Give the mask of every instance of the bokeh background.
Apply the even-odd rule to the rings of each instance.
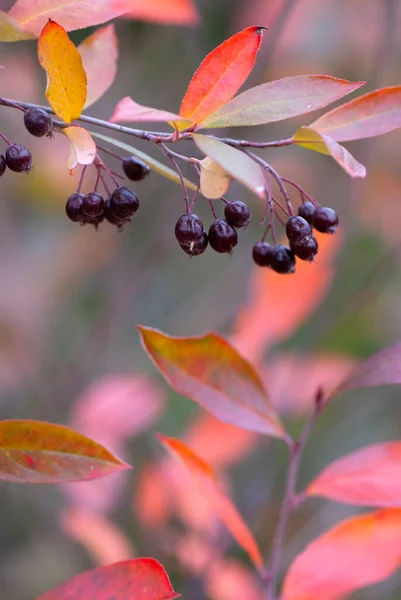
[[[259,367],[276,406],[294,434],[299,430],[318,384],[331,389],[356,362],[401,338],[400,131],[378,138],[347,144],[351,151],[369,169],[366,180],[351,181],[330,158],[298,148],[269,149],[261,153],[282,174],[298,182],[322,204],[336,208],[342,224],[337,235],[322,241],[322,251],[314,265],[302,265],[295,276],[280,277],[253,267],[250,248],[261,235],[259,224],[264,206],[243,187],[233,184],[228,196],[249,202],[254,217],[231,257],[208,252],[192,260],[180,250],[174,236],[174,222],[185,209],[180,187],[155,173],[134,187],[141,200],[141,212],[121,233],[105,223],[96,231],[70,223],[64,213],[66,198],[76,189],[79,173],[71,178],[67,169],[67,139],[32,139],[23,127],[20,111],[0,108],[0,130],[13,141],[28,145],[34,156],[34,169],[28,176],[7,173],[1,180],[0,229],[0,418],[37,418],[69,425],[103,443],[135,466],[132,472],[91,483],[61,486],[0,485],[0,581],[3,600],[31,600],[64,580],[92,566],[135,556],[156,556],[166,568],[177,590],[192,600],[261,600],[262,592],[246,558],[187,480],[167,459],[154,437],[155,430],[184,439],[220,472],[235,501],[267,555],[280,506],[286,462],[284,445],[214,421],[188,400],[171,392],[140,347],[136,324],[145,324],[175,335],[193,335],[215,330],[229,337]],[[394,0],[194,0],[202,20],[194,27],[119,19],[115,24],[120,46],[119,72],[113,87],[87,112],[107,120],[120,98],[128,94],[141,104],[177,111],[188,82],[205,54],[232,34],[251,24],[269,27],[247,87],[287,75],[323,73],[355,81],[367,80],[365,91],[401,82],[401,4]],[[349,392],[335,398],[317,423],[302,463],[300,489],[331,459],[370,442],[400,438],[401,406],[397,387]],[[37,62],[35,42],[1,45],[0,95],[44,104],[45,77]],[[359,509],[321,500],[310,500],[300,507],[290,522],[282,571],[310,539]],[[237,130],[231,134],[261,140],[284,138],[319,115],[257,129]],[[400,572],[386,582],[353,595],[356,600],[399,599]],[[163,160],[156,150],[127,136],[123,139]],[[197,209],[206,223],[212,222],[208,207],[199,200]],[[74,43],[80,43],[92,30],[72,32]],[[0,9],[7,10],[12,3],[2,0]]]

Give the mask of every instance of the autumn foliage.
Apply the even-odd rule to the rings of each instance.
[[[8,484],[60,484],[63,496],[58,525],[71,540],[85,548],[96,566],[43,593],[36,600],[172,600],[182,594],[189,598],[194,584],[194,596],[216,600],[340,600],[391,577],[401,567],[401,442],[396,438],[365,441],[358,431],[354,450],[344,452],[338,439],[336,457],[321,464],[320,457],[306,477],[300,477],[318,419],[334,414],[348,392],[401,385],[401,344],[396,342],[362,359],[334,351],[321,352],[307,346],[300,353],[285,344],[314,317],[324,333],[325,316],[318,313],[337,275],[336,267],[348,232],[341,214],[339,231],[319,229],[311,216],[317,259],[296,260],[290,243],[293,265],[283,272],[271,262],[252,269],[247,262],[241,298],[233,311],[228,278],[223,309],[217,301],[208,314],[224,312],[225,336],[214,331],[216,320],[200,334],[188,318],[185,335],[173,335],[147,324],[127,327],[144,349],[137,362],[149,360],[149,372],[103,374],[68,406],[69,426],[28,418],[11,418],[0,420],[0,479]],[[0,111],[19,112],[35,107],[51,116],[51,130],[42,143],[63,143],[70,148],[59,167],[65,183],[79,180],[75,194],[79,197],[89,175],[94,196],[102,185],[108,197],[98,212],[69,218],[83,225],[70,247],[60,253],[60,259],[70,260],[64,280],[58,280],[54,293],[68,291],[76,263],[84,280],[91,268],[103,269],[115,243],[103,238],[90,257],[84,231],[102,229],[104,220],[123,230],[139,208],[138,197],[119,183],[126,176],[137,183],[153,172],[180,187],[184,216],[192,215],[194,207],[210,208],[214,221],[208,233],[202,229],[199,239],[177,240],[187,255],[202,255],[208,244],[220,254],[231,253],[238,235],[228,250],[213,246],[211,231],[218,221],[215,204],[236,189],[253,197],[252,213],[260,211],[261,245],[270,234],[274,248],[280,247],[296,204],[322,208],[298,181],[303,175],[282,176],[269,153],[308,150],[330,157],[349,177],[363,179],[371,172],[342,144],[386,134],[401,127],[401,85],[383,86],[347,100],[366,83],[323,74],[294,74],[265,81],[241,91],[263,51],[263,38],[272,34],[263,26],[246,26],[211,50],[196,69],[176,111],[148,106],[126,94],[114,104],[107,121],[85,113],[109,91],[119,73],[119,43],[114,24],[138,19],[160,24],[194,26],[202,20],[192,0],[67,0],[17,0],[8,12],[0,12],[0,41],[35,43],[37,64],[46,72],[45,106],[28,103],[24,98],[0,98]],[[282,561],[289,522],[300,514],[298,526],[316,498],[368,509],[309,533],[289,559]],[[145,559],[138,556],[134,541],[112,515],[130,484],[131,441],[150,430],[152,434],[134,464],[135,486],[130,511],[147,536]],[[140,243],[150,248],[142,277],[131,274],[116,302],[115,314],[130,314],[128,296],[150,283],[147,271],[167,249],[139,231]],[[266,125],[278,131],[283,120],[298,118],[288,138],[259,142],[246,133]],[[168,286],[170,307],[176,304],[178,292],[159,274],[143,304],[152,313],[153,301]],[[169,398],[184,397],[190,419],[157,421],[163,413],[170,414]],[[249,458],[250,470],[242,476],[248,495],[240,495],[227,471]],[[280,501],[267,510],[267,495],[274,499],[277,487],[277,463],[283,464],[282,451],[286,452],[286,475]],[[125,190],[138,204],[129,214],[122,202],[120,215],[112,211],[116,193]],[[106,345],[113,332],[113,318],[96,332],[94,351]],[[101,25],[75,45],[70,31]],[[139,176],[128,175],[127,156],[139,170]],[[167,132],[138,128],[150,123],[167,128]],[[175,592],[166,571],[179,573]],[[191,302],[201,308],[203,302],[185,289]],[[166,387],[152,380],[156,370],[166,382]],[[326,111],[315,120],[306,115],[321,108]],[[4,169],[18,172],[6,155]],[[211,272],[208,295],[219,278]],[[259,481],[269,471],[270,490]],[[264,462],[256,477],[251,464]],[[51,268],[58,273],[58,257],[54,255]],[[166,557],[166,569],[153,557]],[[153,148],[162,152],[162,160],[153,157]],[[110,166],[107,159],[120,161],[118,167]],[[352,148],[364,160],[360,145]],[[8,148],[14,145],[0,132]],[[190,269],[199,268],[195,258]]]

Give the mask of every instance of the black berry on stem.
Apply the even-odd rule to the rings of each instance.
[[[318,252],[318,244],[316,238],[312,235],[307,238],[293,242],[290,242],[291,249],[297,257],[303,260],[309,261],[309,262],[313,261]]]
[[[110,210],[115,217],[123,221],[130,220],[133,215],[139,210],[139,200],[135,193],[125,187],[117,187],[112,193],[110,197]]]
[[[130,180],[134,181],[138,181],[142,180],[150,173],[151,169],[146,163],[134,156],[124,157],[122,164],[123,170],[125,174]]]
[[[239,228],[247,226],[249,222],[251,214],[249,209],[247,205],[241,201],[233,201],[225,205],[224,212],[225,218],[228,223],[233,227]]]
[[[299,216],[293,216],[287,221],[286,226],[286,233],[288,238],[290,242],[299,240],[304,239],[308,237],[312,234],[312,230],[310,225],[303,217]]]
[[[294,253],[290,249],[285,246],[280,244],[272,248],[272,253],[270,263],[271,268],[278,273],[283,274],[287,274],[294,273],[295,269],[295,260]]]
[[[3,154],[0,154],[0,175],[1,177],[4,173],[7,167],[5,158]]]
[[[236,230],[223,219],[217,219],[210,227],[208,235],[210,245],[217,253],[230,253],[237,244],[238,238]]]
[[[82,203],[82,208],[84,215],[90,218],[98,218],[103,214],[104,210],[104,199],[99,193],[95,192],[90,192],[84,196]]]
[[[29,150],[25,146],[18,144],[13,144],[7,147],[5,158],[6,162],[9,169],[15,172],[26,172],[30,170],[32,166],[32,156]]]
[[[270,263],[273,249],[271,245],[266,242],[259,242],[254,245],[252,252],[253,261],[259,266],[266,267],[270,266]]]
[[[110,199],[105,200],[104,209],[104,216],[109,223],[113,225],[115,225],[121,228],[125,221],[118,218],[113,214],[110,208]]]
[[[181,215],[177,221],[175,227],[175,234],[177,241],[181,244],[189,244],[198,242],[202,240],[204,232],[203,224],[200,218],[196,215],[192,213]]]
[[[328,207],[318,207],[314,212],[312,224],[314,228],[322,233],[327,233],[331,234],[335,232],[339,223],[338,215],[334,210]]]
[[[298,215],[305,219],[309,224],[313,224],[312,223],[313,216],[316,208],[310,201],[305,201],[299,206],[298,211]]]
[[[71,221],[76,222],[84,222],[84,215],[82,209],[82,203],[84,195],[80,193],[74,193],[68,198],[65,209],[67,215]]]
[[[24,117],[24,122],[25,126],[29,133],[37,137],[42,137],[51,133],[53,124],[52,120],[49,114],[43,110],[39,108],[30,108],[25,112]]]
[[[204,231],[201,239],[195,242],[187,243],[180,243],[180,247],[188,254],[191,256],[196,256],[204,253],[207,248],[208,244],[208,235]]]

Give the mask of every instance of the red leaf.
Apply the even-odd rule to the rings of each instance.
[[[206,495],[216,512],[237,541],[247,552],[254,563],[258,568],[262,567],[263,563],[260,551],[252,534],[235,507],[229,499],[223,494],[218,485],[215,474],[209,464],[196,454],[187,446],[179,440],[163,436],[158,434],[159,439],[175,459],[179,461],[192,476],[196,481],[201,491]]]
[[[0,421],[0,480],[22,483],[58,483],[70,481],[77,481],[90,480],[105,476],[131,467],[122,462],[107,450],[92,440],[64,426],[37,421],[23,420]]]
[[[339,501],[362,505],[382,507],[401,507],[401,442],[388,442],[365,447],[335,461],[325,468],[307,488],[306,493],[310,496],[320,496]]]
[[[173,113],[166,111],[140,105],[128,96],[121,99],[115,108],[112,117],[108,120],[111,122],[167,122],[184,121],[186,126],[191,124],[191,122]]]
[[[355,83],[325,75],[300,75],[302,76],[287,77],[251,88],[234,98],[200,123],[199,127],[206,128],[236,126],[254,126],[279,121],[314,111],[331,103],[359,88],[364,82]]]
[[[334,273],[333,264],[340,240],[338,232],[335,237],[322,234],[317,234],[319,246],[319,253],[315,263],[311,265],[303,261],[299,261],[296,272],[289,277],[285,277],[268,269],[254,268],[249,287],[250,291],[248,303],[244,305],[237,317],[234,327],[233,339],[234,345],[252,361],[259,361],[267,347],[289,337],[303,323],[319,304],[326,293],[331,282]],[[270,317],[274,313],[274,320]]]
[[[401,564],[401,509],[386,509],[379,511],[347,519],[311,542],[295,560],[290,567],[284,582],[283,593],[283,600],[338,600],[358,589],[381,581],[389,577]]]
[[[345,389],[358,388],[375,387],[389,385],[397,385],[401,384],[401,342],[386,348],[379,352],[360,364],[352,374],[343,382],[339,386],[336,391]]]
[[[200,150],[207,156],[209,156],[225,170],[232,177],[241,183],[264,200],[266,193],[266,184],[263,172],[261,166],[245,153],[222,142],[201,134],[193,134],[193,139]]]
[[[179,114],[184,117],[199,123],[231,99],[246,80],[252,69],[262,40],[263,28],[259,27],[249,27],[233,36],[214,49],[203,61],[195,73],[183,98]]]
[[[131,6],[129,14],[123,15],[127,18],[149,21],[156,23],[186,25],[195,25],[199,23],[200,18],[195,5],[191,0],[131,0]]]
[[[386,133],[401,127],[401,86],[394,86],[376,90],[344,104],[327,113],[311,124],[311,127],[329,135],[337,141],[345,141],[368,138]]]
[[[87,96],[84,108],[87,108],[97,101],[111,86],[115,78],[117,72],[118,50],[118,43],[113,24],[97,30],[83,41],[78,48],[87,77]]]
[[[342,146],[329,136],[316,130],[311,127],[304,127],[298,129],[293,138],[296,143],[300,146],[327,155],[331,155],[338,164],[352,177],[366,177],[366,168],[361,164]]]
[[[171,337],[159,331],[141,326],[139,330],[143,346],[151,359],[171,386],[176,392],[192,399],[220,420],[254,431],[279,437],[286,437],[286,434],[269,404],[267,396],[260,377],[251,365],[223,338],[213,333],[197,337],[183,338]]]
[[[172,600],[180,595],[174,592],[167,575],[162,566],[153,558],[139,558],[96,568],[78,575],[60,586],[42,595],[36,600],[92,600]]]

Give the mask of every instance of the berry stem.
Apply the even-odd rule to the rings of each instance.
[[[304,197],[311,202],[314,206],[319,206],[317,202],[299,185],[293,181],[287,178],[281,177],[282,181],[283,181],[291,185],[297,189],[300,193],[302,197]]]
[[[265,169],[269,171],[277,183],[281,193],[285,200],[288,208],[289,215],[294,217],[294,211],[286,188],[284,184],[284,180],[274,168],[260,157],[256,155],[248,150],[243,150],[247,154],[257,162]]]
[[[120,155],[112,151],[107,148],[100,145],[96,144],[97,150],[99,150],[121,161],[123,160],[123,156]]]
[[[100,170],[104,170],[109,176],[113,182],[116,186],[116,187],[120,187],[120,184],[116,178],[113,173],[102,160],[98,155],[97,155],[95,159],[95,163],[96,167]]]
[[[211,211],[215,220],[219,219],[218,218],[215,209],[214,204],[212,199],[208,199],[209,205],[210,205]]]
[[[94,187],[94,192],[97,192],[98,187],[101,175],[101,169],[100,165],[98,166],[97,167],[97,175]]]
[[[78,193],[80,193],[84,178],[87,167],[87,165],[84,165],[82,169],[78,185],[77,192]]]
[[[298,440],[290,440],[287,442],[290,456],[283,501],[272,546],[270,563],[266,568],[266,573],[268,574],[266,588],[266,600],[276,600],[276,593],[277,583],[286,531],[289,519],[294,509],[299,503],[297,500],[296,487],[302,453],[308,440],[314,424],[324,404],[323,400],[318,402],[317,398],[321,399],[322,389],[317,389],[313,411],[308,419],[305,423]]]
[[[210,134],[209,138],[219,141],[236,148],[258,148],[260,149],[272,147],[283,147],[295,144],[293,138],[288,138],[288,139],[266,142],[254,142],[246,140],[237,140],[230,138],[224,138],[211,135]]]
[[[110,190],[107,185],[105,179],[101,173],[100,178],[100,179],[107,194],[109,197],[111,194]]]
[[[176,160],[175,159],[176,153],[174,153],[163,143],[161,143],[160,146],[165,155],[170,159],[176,170],[180,179],[181,185],[183,189],[186,211],[187,215],[190,211],[188,192],[182,172]],[[182,155],[177,155],[180,156]]]
[[[11,142],[7,139],[5,135],[0,132],[0,136],[5,142],[9,147],[11,144]]]

